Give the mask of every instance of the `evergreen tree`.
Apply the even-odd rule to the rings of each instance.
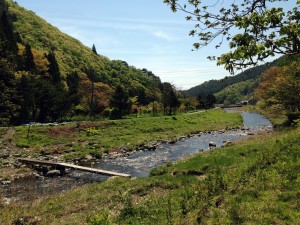
[[[26,123],[31,122],[29,121],[33,119],[31,116],[33,111],[34,99],[34,90],[32,86],[34,81],[30,79],[27,75],[28,74],[23,74],[20,79],[17,85],[17,90],[19,94],[20,98],[20,114],[18,119],[18,123],[20,124],[22,123]]]
[[[78,74],[75,70],[74,72],[68,75],[67,77],[68,93],[69,97],[68,97],[72,104],[76,106],[77,105],[80,103],[80,99],[79,88],[80,79]]]
[[[13,66],[4,58],[0,57],[0,125],[8,125],[14,122],[18,115],[19,106],[18,105],[18,98],[15,85],[15,78],[13,72]]]
[[[122,118],[123,115],[129,112],[130,106],[129,98],[128,94],[125,90],[121,85],[118,85],[116,88],[114,95],[112,97],[111,102],[111,106],[114,108],[111,115],[112,119],[118,119]]]
[[[36,66],[35,64],[33,55],[31,50],[31,46],[28,44],[25,45],[24,54],[24,68],[27,72],[28,71],[34,72],[36,70]]]
[[[173,111],[174,113],[179,106],[180,106],[180,102],[177,95],[176,91],[170,83],[166,82],[163,83],[162,101],[164,110],[164,114],[167,114],[167,110],[169,115],[173,114],[172,113]]]
[[[51,79],[54,84],[57,84],[61,82],[61,76],[59,68],[54,52],[53,53],[52,51],[47,54],[49,55],[46,55],[47,60],[48,58],[49,63],[49,67],[48,72],[50,73]]]
[[[0,125],[8,125],[16,121],[16,119],[18,116],[19,107],[18,104],[18,98],[16,88],[16,80],[14,74],[16,66],[14,62],[16,62],[16,44],[14,41],[14,37],[11,25],[8,21],[8,19],[5,11],[4,10],[0,16]]]
[[[6,11],[4,10],[2,13],[1,17],[0,15],[0,40],[5,40],[8,44],[11,51],[15,54],[16,54],[18,49],[17,46],[16,42],[15,37],[12,26],[8,19]]]
[[[98,55],[95,45],[93,43],[92,50],[96,55]]]

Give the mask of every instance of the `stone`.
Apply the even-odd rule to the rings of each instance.
[[[209,142],[209,147],[216,147],[216,143],[214,142]]]
[[[1,181],[2,185],[10,185],[11,183],[11,181]]]
[[[94,157],[90,155],[86,155],[85,158],[87,160],[92,160],[93,158]]]
[[[224,146],[223,144],[224,147],[229,145],[233,143],[232,141],[228,141],[224,142]]]
[[[169,141],[169,144],[174,144],[178,141],[176,139],[172,139],[174,140]]]
[[[47,176],[52,177],[56,176],[60,176],[61,175],[61,171],[59,170],[51,170],[47,172],[46,175]]]

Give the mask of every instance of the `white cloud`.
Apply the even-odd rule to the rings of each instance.
[[[158,32],[153,32],[153,35],[157,37],[158,38],[168,41],[174,41],[178,39],[173,37],[175,36],[172,36],[166,33],[161,31],[156,31]]]

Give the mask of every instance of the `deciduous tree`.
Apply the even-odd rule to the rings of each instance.
[[[268,70],[264,73],[262,77],[262,81],[256,91],[256,97],[260,100],[259,105],[262,107],[266,107],[273,108],[279,110],[287,116],[289,122],[292,123],[296,119],[300,117],[300,62],[295,62],[282,68],[278,67],[274,67]]]
[[[276,54],[296,54],[300,53],[300,1],[284,0],[247,0],[239,1],[231,0],[225,1],[213,0],[164,0],[171,8],[174,12],[181,11],[187,13],[186,20],[194,22],[194,27],[190,32],[190,36],[195,36],[199,38],[198,42],[194,43],[194,48],[197,49],[212,43],[216,44],[216,49],[222,45],[224,40],[229,41],[230,52],[223,54],[219,57],[211,56],[210,59],[218,59],[217,65],[223,64],[226,69],[232,72],[236,69],[242,69],[250,65],[255,65],[267,58]],[[283,7],[277,6],[282,2]]]

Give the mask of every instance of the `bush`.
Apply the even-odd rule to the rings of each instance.
[[[115,108],[111,111],[110,115],[110,119],[115,120],[116,119],[120,119],[122,117],[121,112],[121,111]]]
[[[112,109],[108,108],[104,109],[104,111],[102,113],[103,117],[105,118],[109,118],[111,114]]]

